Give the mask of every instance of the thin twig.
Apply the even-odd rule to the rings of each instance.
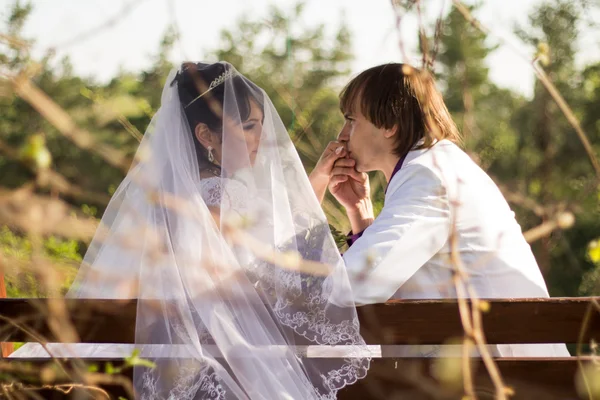
[[[51,169],[45,171],[46,183],[50,189],[59,193],[68,198],[101,206],[106,206],[111,198],[106,193],[89,192],[77,185],[72,183],[65,177],[56,171]],[[0,151],[9,159],[24,165],[27,165],[22,162],[17,150],[0,139]]]
[[[526,56],[522,55],[520,51],[515,52],[528,61],[537,77],[555,101],[571,125],[575,130],[584,147],[599,180],[600,180],[600,163],[587,136],[581,126],[576,116],[539,64],[537,59],[532,60]],[[453,4],[466,20],[483,33],[487,35],[493,35],[504,43],[509,45],[514,51],[514,47],[503,38],[498,35],[493,34],[493,32],[484,26],[475,18],[472,15],[468,8],[459,0],[453,0]]]
[[[52,46],[50,47],[62,50],[78,43],[89,39],[116,24],[133,11],[133,9],[145,0],[131,0],[124,5],[115,15],[97,26],[76,35],[71,39],[61,43]]]
[[[80,148],[90,151],[98,155],[111,165],[127,174],[131,161],[121,151],[103,143],[99,143],[92,134],[79,128],[75,122],[64,109],[57,104],[45,93],[40,89],[26,76],[19,75],[11,79],[14,88],[18,95],[26,101],[34,108],[64,136],[70,140]]]

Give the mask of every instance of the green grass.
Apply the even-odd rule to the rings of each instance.
[[[23,268],[31,266],[32,244],[28,237],[18,234],[4,226],[0,228],[0,253],[7,262],[5,268],[5,282],[8,298],[36,297],[47,297],[48,295],[42,283],[30,268]],[[55,237],[50,237],[43,240],[43,257],[54,270],[60,278],[59,292],[65,294],[74,279],[82,259],[77,240],[67,240]]]

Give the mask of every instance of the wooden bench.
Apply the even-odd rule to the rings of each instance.
[[[362,334],[369,345],[381,345],[382,358],[373,358],[368,377],[340,391],[338,399],[389,399],[397,392],[409,399],[436,398],[439,385],[432,376],[431,366],[440,360],[433,358],[418,358],[396,357],[397,345],[414,344],[428,345],[445,343],[449,339],[464,336],[456,300],[399,300],[358,308]],[[489,300],[491,307],[483,316],[484,333],[489,344],[530,343],[590,343],[591,338],[600,341],[600,315],[592,305],[592,298],[553,298],[538,299]],[[580,360],[575,357],[561,358],[500,358],[495,361],[506,383],[515,389],[517,398],[572,399],[578,398],[575,388],[575,378]],[[137,301],[68,299],[66,303],[69,315],[81,341],[85,343],[134,343]],[[56,341],[42,313],[47,306],[47,299],[1,299],[0,304],[0,342],[28,342],[33,340],[8,320],[13,320],[52,341]],[[493,398],[493,387],[480,359],[474,359],[476,388],[481,398]],[[47,359],[18,359],[4,358],[2,362],[25,362],[38,368],[51,362]],[[115,398],[126,395],[122,386],[108,385],[104,388]],[[65,394],[49,390],[38,392],[45,398],[65,398]],[[109,362],[117,366],[122,360],[93,360],[83,360],[97,365]],[[451,398],[460,398],[461,392],[449,392],[445,387],[443,391]],[[0,375],[0,380],[7,384],[6,375]],[[76,390],[69,392],[68,397],[80,392]]]

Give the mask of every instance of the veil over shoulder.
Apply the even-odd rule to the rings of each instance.
[[[187,63],[170,73],[162,93],[161,106],[146,131],[132,167],[111,200],[68,296],[80,298],[137,298],[136,346],[144,357],[155,361],[156,368],[135,367],[134,374],[136,397],[146,399],[333,399],[338,390],[366,375],[370,359],[362,337],[344,264],[298,155],[279,116],[267,94],[226,62],[213,64]],[[343,356],[312,358],[305,355],[308,345],[342,346]],[[85,345],[96,351],[103,351],[99,345]]]

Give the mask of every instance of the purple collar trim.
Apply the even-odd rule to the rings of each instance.
[[[387,189],[393,178],[397,172],[401,169],[406,158],[407,154],[400,158],[395,167],[393,171],[387,186],[384,192],[385,193],[387,193]]]

